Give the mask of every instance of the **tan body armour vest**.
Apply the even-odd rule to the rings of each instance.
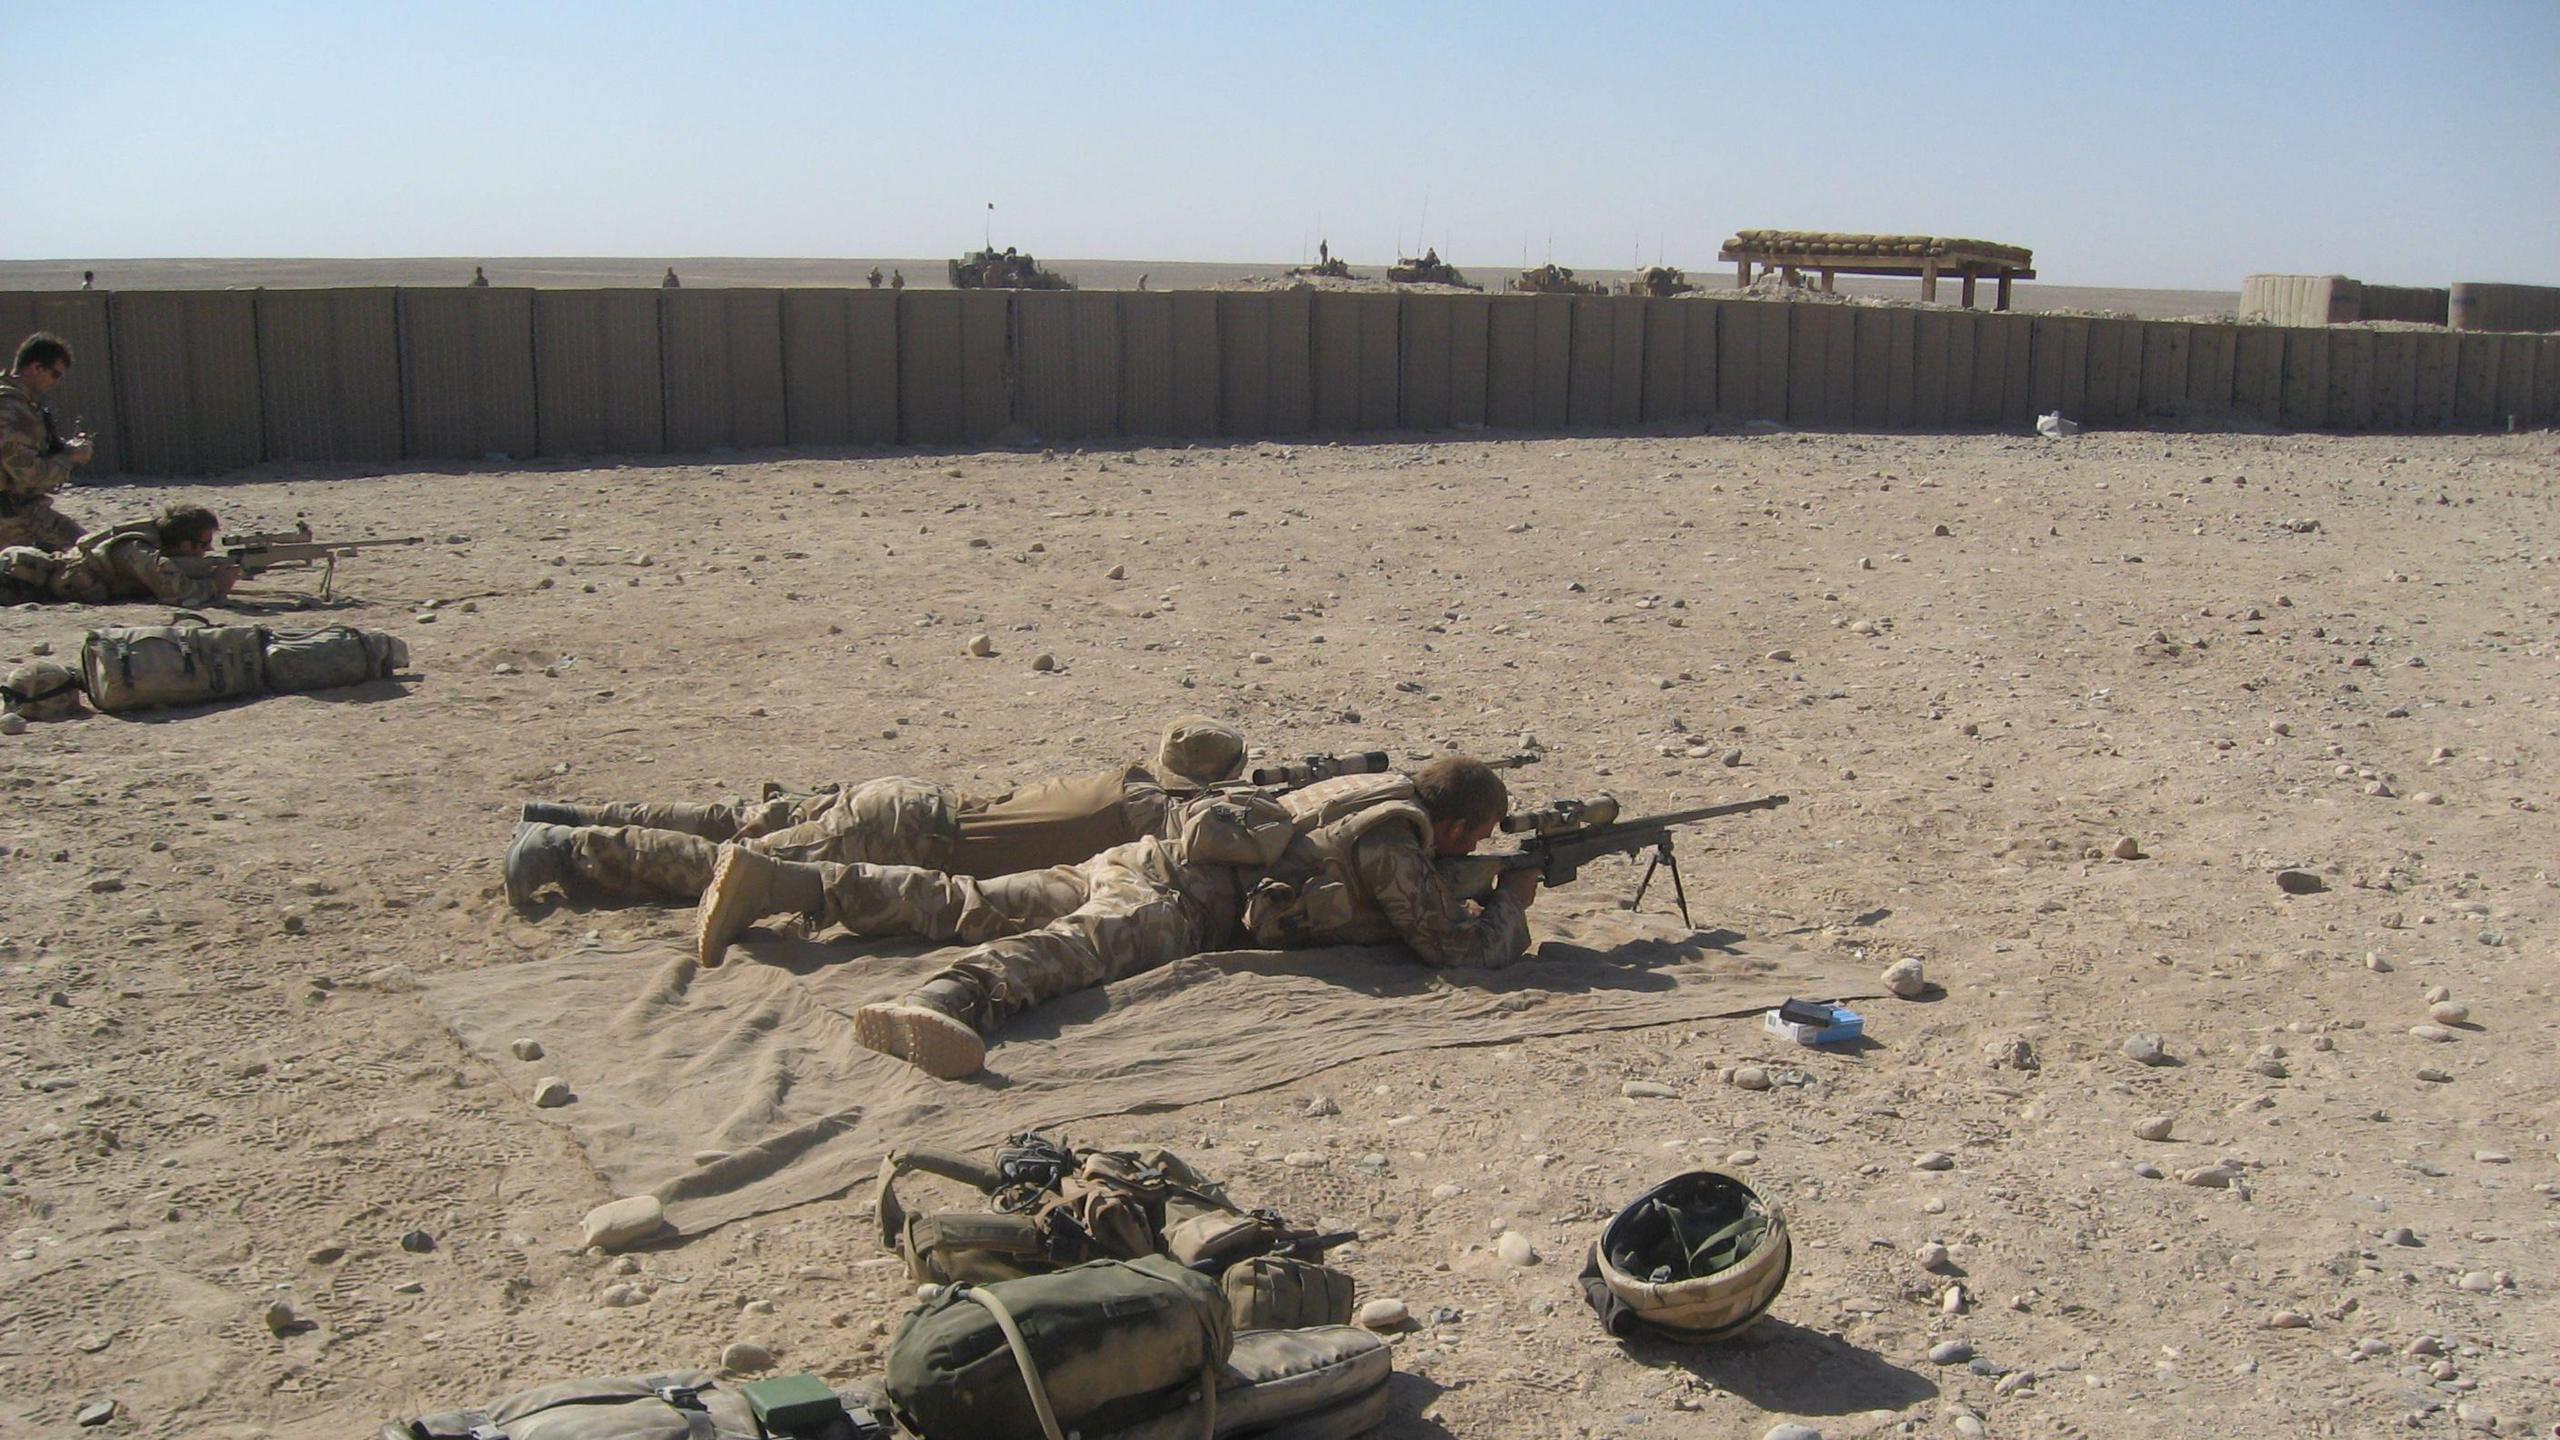
[[[1410,778],[1395,773],[1336,777],[1280,796],[1278,802],[1290,812],[1298,833],[1247,896],[1243,925],[1257,944],[1274,947],[1391,943],[1401,938],[1359,874],[1352,855],[1359,842],[1382,827],[1408,826],[1427,856],[1432,844],[1432,821],[1417,802]]]
[[[1128,765],[1088,774],[1041,782],[989,799],[964,801],[958,816],[958,836],[947,869],[954,874],[989,877],[1076,864],[1114,847],[1156,833],[1164,821],[1164,793],[1145,766]]]

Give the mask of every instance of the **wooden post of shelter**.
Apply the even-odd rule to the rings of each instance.
[[[1825,232],[1742,230],[1727,241],[1718,258],[1736,264],[1740,284],[1748,287],[1755,266],[1763,273],[1776,269],[1791,286],[1800,284],[1803,272],[1818,274],[1822,293],[1836,293],[1836,279],[1841,274],[1917,277],[1923,301],[1935,301],[1939,275],[1951,271],[1961,277],[1963,306],[1973,307],[1979,278],[1995,278],[1998,310],[2011,308],[2014,281],[2036,279],[2031,251],[2024,247],[1976,240],[1907,235],[1847,235]]]

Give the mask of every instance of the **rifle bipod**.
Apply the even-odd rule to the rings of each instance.
[[[1684,884],[1670,840],[1667,835],[1652,851],[1645,871],[1632,897],[1623,903],[1621,908],[1631,912],[1637,910],[1657,869],[1668,869],[1671,878],[1678,908],[1684,926],[1695,929],[1686,901]]]

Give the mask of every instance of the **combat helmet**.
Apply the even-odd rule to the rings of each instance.
[[[1207,787],[1233,779],[1241,772],[1245,758],[1244,736],[1236,728],[1207,717],[1193,715],[1177,718],[1166,730],[1156,760],[1161,776]]]
[[[1713,1341],[1737,1334],[1770,1308],[1790,1272],[1791,1243],[1779,1208],[1729,1172],[1702,1170],[1679,1175],[1654,1187],[1617,1214],[1603,1230],[1580,1277],[1586,1298],[1611,1333],[1622,1338],[1648,1332],[1687,1342]]]
[[[6,711],[32,721],[46,721],[72,718],[80,713],[83,693],[79,676],[68,667],[52,661],[40,660],[18,666],[0,680],[0,700],[5,700]]]

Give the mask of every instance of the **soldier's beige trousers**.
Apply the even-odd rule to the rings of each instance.
[[[738,839],[777,859],[891,866],[937,866],[947,859],[957,834],[958,798],[942,786],[915,779],[892,777],[865,782],[835,793],[736,805],[637,805],[612,807],[625,824],[574,828],[569,857],[579,879],[603,893],[694,903],[708,886],[721,840]]]
[[[24,545],[57,552],[69,549],[86,531],[86,526],[54,509],[50,496],[32,496],[17,502],[14,513],[0,517],[0,547]]]
[[[1144,972],[1188,956],[1229,946],[1236,932],[1242,905],[1236,870],[1226,866],[1181,864],[1169,843],[1151,837],[1117,847],[1077,866],[1085,895],[1074,909],[1040,928],[982,944],[955,959],[950,972],[968,978],[986,998],[979,1029],[988,1034],[1012,1016],[1065,994]]]
[[[827,920],[861,936],[910,936],[949,943],[977,944],[1039,928],[1079,909],[1088,899],[1088,881],[1082,866],[1062,866],[983,879],[915,866],[820,863]]]

